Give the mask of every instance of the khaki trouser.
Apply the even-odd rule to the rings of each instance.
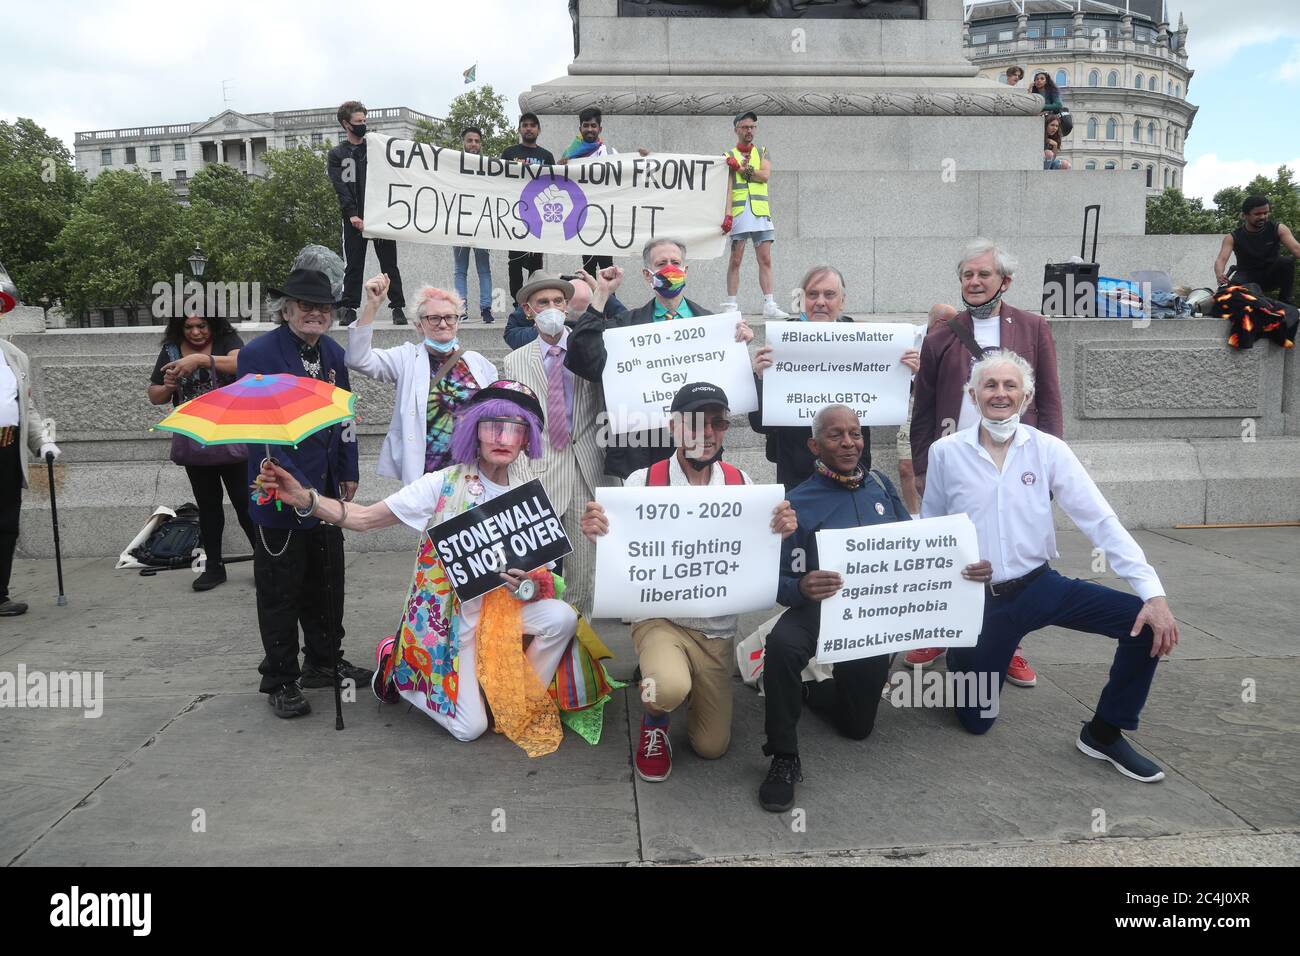
[[[688,735],[691,746],[699,756],[710,759],[719,757],[728,749],[731,733],[733,649],[734,637],[710,638],[699,631],[683,627],[666,619],[658,618],[637,622],[632,628],[632,638],[641,669],[643,699],[660,712],[672,712],[688,698]]]

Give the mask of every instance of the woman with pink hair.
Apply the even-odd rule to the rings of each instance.
[[[377,473],[409,485],[424,474],[439,470],[452,462],[451,443],[454,414],[481,388],[499,377],[495,365],[479,353],[462,349],[457,336],[463,303],[454,293],[430,286],[423,287],[416,296],[415,330],[423,337],[422,343],[410,342],[388,349],[372,349],[375,316],[388,293],[389,276],[381,274],[366,281],[362,312],[357,321],[348,327],[347,363],[349,368],[380,381],[396,383],[396,398],[389,430],[381,449]]]

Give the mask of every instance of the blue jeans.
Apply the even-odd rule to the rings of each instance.
[[[475,248],[474,253],[479,284],[479,302],[480,310],[491,307],[492,297],[492,284],[490,264],[490,250]],[[453,246],[454,264],[455,268],[454,279],[456,293],[465,302],[468,311],[468,267],[470,247]]]
[[[1096,708],[1096,714],[1109,723],[1125,730],[1135,730],[1159,660],[1150,654],[1154,631],[1145,625],[1137,637],[1128,636],[1144,602],[1139,597],[1094,583],[1066,577],[1050,568],[1017,594],[1006,599],[986,595],[982,629],[976,647],[949,648],[946,655],[949,672],[996,673],[1001,687],[1015,651],[1024,636],[1043,627],[1056,626],[1106,636],[1118,641],[1108,680]],[[982,734],[988,731],[996,718],[980,716],[981,706],[956,707],[959,720],[970,733]]]

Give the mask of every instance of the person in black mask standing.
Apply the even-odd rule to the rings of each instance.
[[[1256,195],[1245,198],[1242,207],[1242,225],[1224,238],[1215,265],[1215,275],[1220,285],[1227,284],[1229,279],[1226,273],[1228,257],[1236,253],[1235,282],[1257,284],[1265,294],[1276,290],[1281,301],[1293,304],[1296,257],[1300,259],[1300,243],[1288,227],[1270,219],[1271,207],[1268,197]],[[1282,245],[1293,255],[1281,255]]]
[[[521,115],[518,127],[520,142],[503,150],[501,159],[532,165],[553,166],[557,163],[551,152],[537,145],[541,124],[535,113],[526,112]],[[508,254],[509,287],[512,301],[518,301],[519,290],[524,286],[524,276],[543,270],[543,258],[542,253],[511,250]]]
[[[342,216],[342,252],[346,271],[341,305],[344,325],[354,321],[360,304],[366,255],[366,238],[364,234],[364,206],[367,160],[365,136],[367,111],[360,101],[347,101],[337,109],[337,118],[347,138],[329,151],[327,171],[339,200]],[[401,276],[398,268],[396,241],[374,238],[373,242],[381,270],[390,280],[388,295],[394,324],[407,324],[404,312],[405,301]]]

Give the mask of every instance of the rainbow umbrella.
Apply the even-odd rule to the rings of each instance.
[[[153,428],[182,434],[203,445],[240,443],[295,446],[316,432],[354,417],[355,396],[350,392],[320,380],[286,374],[263,374],[249,373],[230,385],[203,394],[179,406]]]

